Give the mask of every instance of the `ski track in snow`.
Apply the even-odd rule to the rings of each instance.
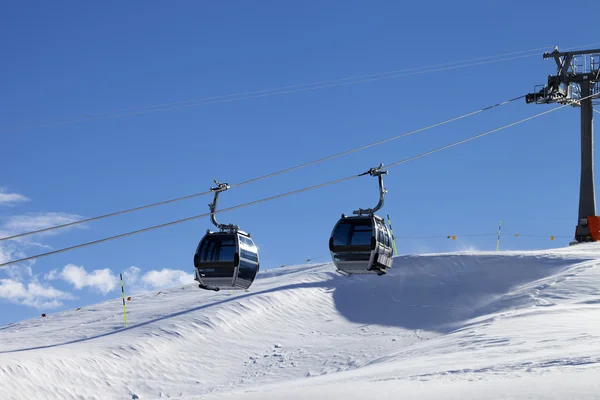
[[[330,263],[262,270],[249,291],[206,292],[191,284],[136,296],[128,303],[127,328],[123,328],[121,298],[94,305],[0,327],[0,399],[225,399],[362,398],[375,395],[386,398],[521,398],[533,395],[542,398],[595,398],[600,388],[597,377],[600,372],[600,245],[588,244],[553,250],[520,252],[470,252],[396,257],[388,276],[341,276]],[[577,386],[565,383],[561,376],[568,376]],[[545,390],[531,391],[543,383]]]

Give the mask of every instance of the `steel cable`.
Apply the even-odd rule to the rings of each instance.
[[[121,234],[56,250],[2,263],[0,267],[43,257],[85,247],[129,236],[178,224],[210,215],[210,212],[190,217]],[[453,143],[388,165],[384,168],[391,168],[459,145],[485,136],[490,134],[542,116],[569,106],[571,104],[565,104],[554,108],[491,130]],[[296,190],[257,200],[215,211],[215,213],[230,211],[256,204],[265,202],[303,192],[336,184],[360,177],[362,175],[353,175],[346,177]],[[598,94],[593,94],[582,99],[598,96]]]

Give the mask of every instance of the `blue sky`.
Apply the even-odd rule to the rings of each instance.
[[[595,33],[591,24],[573,29],[555,29],[557,19],[543,25],[549,9],[559,9],[563,3],[551,2],[411,2],[191,2],[108,2],[33,2],[5,5],[0,16],[3,88],[0,92],[0,134],[3,152],[0,161],[0,233],[10,234],[208,190],[214,180],[235,183],[439,122],[530,92],[556,70],[552,61],[542,59],[542,51],[591,44]],[[498,222],[503,219],[503,232],[540,235],[536,237],[503,237],[502,249],[536,249],[566,246],[576,225],[579,177],[579,109],[567,108],[487,137],[389,170],[384,182],[389,192],[381,214],[390,213],[400,254],[476,249],[493,250]],[[0,270],[0,324],[120,297],[117,274],[125,272],[127,291],[154,290],[189,281],[196,244],[211,225],[207,218],[45,258]],[[221,214],[219,221],[236,223],[256,239],[263,269],[301,263],[310,256],[328,260],[327,239],[340,214],[377,204],[377,180],[364,178]],[[228,191],[219,198],[222,208],[366,171],[380,163],[388,164],[546,110],[553,106],[527,105],[521,101],[403,139]],[[211,198],[206,196],[0,245],[2,259],[34,254],[206,212]],[[90,115],[114,115],[117,111],[425,66],[532,49],[546,48],[520,59],[341,86],[68,123]],[[405,238],[401,237],[458,235],[458,240]],[[493,234],[480,237],[460,236],[479,233]],[[566,236],[550,242],[549,235]]]

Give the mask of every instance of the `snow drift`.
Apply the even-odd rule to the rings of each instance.
[[[261,271],[249,292],[206,292],[191,284],[136,296],[128,304],[127,328],[123,328],[121,299],[0,327],[0,399],[153,399],[158,398],[197,399],[246,398],[251,399],[362,398],[375,395],[386,398],[495,398],[515,397],[556,398],[595,398],[600,388],[600,317],[600,246],[591,244],[546,251],[485,253],[477,252],[397,257],[387,276],[341,276],[332,264],[314,264]]]

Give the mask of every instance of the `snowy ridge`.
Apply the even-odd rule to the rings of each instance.
[[[128,327],[123,329],[121,298],[87,307],[0,327],[0,399],[76,399],[235,398],[362,398],[376,394],[388,398],[424,398],[499,398],[534,394],[538,398],[555,398],[562,391],[566,397],[593,398],[598,392],[600,365],[600,246],[590,244],[549,251],[482,253],[474,252],[397,257],[387,276],[341,276],[330,263],[262,270],[249,292],[205,292],[191,285],[136,296],[128,304]],[[578,383],[558,385],[563,375]],[[547,385],[547,390],[533,389],[540,384]]]

